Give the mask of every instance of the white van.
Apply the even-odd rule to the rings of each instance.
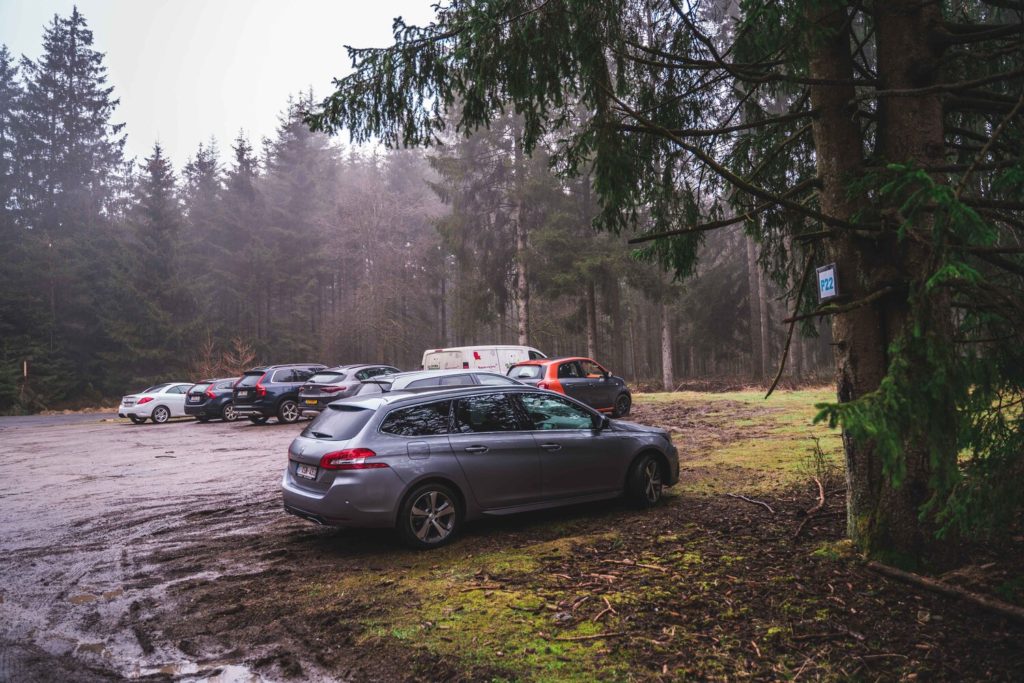
[[[547,356],[534,348],[525,346],[495,345],[491,346],[469,346],[426,350],[423,355],[422,370],[470,369],[483,370],[505,374],[512,365],[527,360],[543,359]]]

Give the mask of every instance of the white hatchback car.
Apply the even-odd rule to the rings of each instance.
[[[178,382],[159,384],[148,388],[141,392],[123,397],[118,410],[118,417],[128,417],[134,424],[141,424],[150,418],[154,423],[161,424],[166,422],[173,417],[185,417],[185,402],[186,394],[193,383],[182,383]]]

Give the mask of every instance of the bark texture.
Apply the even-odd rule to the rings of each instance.
[[[894,287],[893,293],[832,318],[838,401],[849,402],[877,390],[889,367],[889,345],[907,331],[910,321],[905,284],[922,274],[924,265],[911,247],[897,240],[893,229],[874,239],[839,228],[839,235],[830,242],[830,256],[835,262],[844,302],[855,302],[885,287]],[[898,487],[883,472],[883,462],[874,444],[854,441],[844,432],[849,536],[870,555],[911,566],[940,554],[931,523],[919,518],[920,507],[928,497],[928,455],[919,444],[905,443],[907,475]],[[848,221],[865,199],[848,195],[848,186],[861,172],[864,143],[851,107],[855,94],[853,86],[811,86],[811,101],[818,114],[812,122],[823,212]],[[939,13],[938,5],[902,0],[890,0],[875,5],[880,88],[918,88],[932,83],[937,66],[927,43],[927,26]],[[926,160],[929,154],[942,154],[942,109],[935,94],[881,100],[879,124],[879,153],[888,161]],[[821,6],[810,11],[810,19],[820,31],[810,46],[810,76],[838,83],[855,78],[845,11]]]
[[[671,308],[669,302],[663,299],[661,303],[661,339],[662,373],[663,386],[665,391],[672,391],[674,388],[674,373],[672,349],[671,320]]]

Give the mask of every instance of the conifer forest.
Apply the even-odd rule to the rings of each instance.
[[[1024,623],[1024,0],[417,0],[387,0],[417,20],[394,17],[382,35],[377,5],[325,1],[144,2],[58,6],[24,55],[24,27],[0,35],[0,680],[377,681],[1022,680]],[[181,55],[136,54],[162,92],[153,101],[211,132],[186,153],[124,101],[140,86],[112,66],[127,34],[144,42],[185,27]],[[264,22],[281,25],[266,54],[306,56],[266,128],[215,136],[226,117],[256,107],[259,75],[252,45]],[[203,75],[177,62],[187,53],[222,80],[251,81],[250,97],[191,104]],[[0,21],[17,19],[31,0],[7,0]],[[200,22],[217,23],[217,45],[203,44]]]

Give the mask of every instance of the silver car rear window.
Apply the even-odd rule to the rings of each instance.
[[[363,407],[347,405],[329,405],[301,434],[305,437],[332,440],[347,440],[356,436],[372,417],[375,411]]]

